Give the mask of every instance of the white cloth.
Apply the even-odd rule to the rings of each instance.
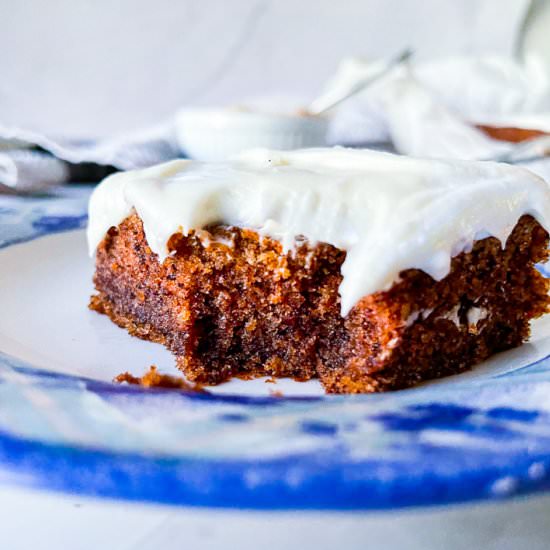
[[[54,139],[44,135],[19,128],[0,126],[0,191],[29,192],[41,191],[52,185],[66,182],[71,175],[67,164],[91,163],[104,166],[112,166],[121,170],[141,168],[174,159],[180,155],[175,139],[173,121],[168,122],[136,133],[122,135],[99,141],[77,143]],[[37,146],[48,153],[29,149]]]
[[[409,155],[432,158],[493,159],[519,149],[524,150],[526,146],[506,143],[492,139],[474,126],[480,124],[536,129],[550,132],[550,77],[542,60],[533,55],[523,64],[511,58],[494,56],[452,58],[426,63],[412,63],[395,69],[356,97],[343,104],[336,112],[330,130],[329,139],[332,144],[365,144],[389,141],[398,152]],[[326,97],[336,97],[369,75],[374,75],[382,69],[382,63],[353,58],[343,61],[337,73],[327,86]],[[549,162],[538,162],[535,169],[544,176],[550,176]]]
[[[531,128],[550,132],[550,79],[541,60],[532,56],[524,66],[511,58],[487,56],[451,58],[428,63],[412,63],[405,67],[399,67],[340,108],[332,125],[331,140],[338,143],[346,142],[367,143],[395,139],[398,150],[406,154],[422,153],[431,157],[435,139],[429,139],[432,132],[447,134],[460,133],[458,140],[465,143],[464,158],[479,158],[486,155],[485,148],[492,144],[480,138],[472,125],[477,124]],[[382,63],[353,58],[343,61],[335,77],[328,83],[326,96],[336,95],[351,87],[358,81],[381,70]],[[406,132],[403,127],[412,124],[409,138],[403,142]],[[418,144],[414,136],[423,137],[424,145]],[[418,128],[418,124],[425,126],[424,131]],[[473,152],[470,143],[474,139]]]

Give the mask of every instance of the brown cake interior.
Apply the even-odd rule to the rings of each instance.
[[[478,240],[471,251],[454,257],[450,274],[439,282],[414,268],[400,273],[400,280],[391,289],[364,297],[345,318],[341,318],[338,291],[345,252],[325,243],[311,248],[304,239],[293,253],[284,254],[279,243],[250,230],[224,226],[210,227],[186,236],[174,234],[168,243],[171,253],[161,265],[147,244],[140,218],[133,213],[116,228],[112,227],[98,248],[94,281],[98,294],[91,298],[90,308],[105,314],[135,336],[162,343],[175,354],[178,366],[191,381],[214,385],[234,376],[290,376],[305,380],[318,376],[328,393],[374,392],[407,387],[421,381],[463,371],[494,353],[520,344],[529,336],[529,320],[545,313],[549,308],[548,283],[533,266],[547,257],[548,234],[531,216],[522,216],[503,249],[497,238]]]
[[[518,143],[546,135],[549,135],[542,130],[522,128],[512,127],[502,127],[483,125],[478,125],[477,128],[484,132],[488,136],[496,140]]]

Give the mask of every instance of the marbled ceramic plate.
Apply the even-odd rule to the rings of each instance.
[[[324,396],[316,382],[301,383],[285,380],[270,385],[263,380],[229,382],[207,395],[113,385],[113,376],[127,369],[139,375],[152,363],[165,372],[175,372],[172,358],[162,347],[135,339],[86,307],[91,290],[92,261],[87,256],[84,236],[86,191],[66,189],[55,196],[30,201],[13,197],[0,199],[0,445],[0,482],[115,498],[187,505],[271,509],[377,509],[497,498],[550,489],[550,321],[535,322],[530,343],[497,356],[470,372],[411,390],[372,396]]]

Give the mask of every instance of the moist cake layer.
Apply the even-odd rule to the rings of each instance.
[[[548,233],[532,218],[525,215],[515,227],[504,249],[495,237],[477,241],[471,251],[454,257],[450,272],[441,282],[418,270],[405,270],[393,288],[364,297],[344,319],[340,313],[338,289],[342,277],[340,269],[346,253],[324,243],[311,248],[305,241],[292,253],[284,253],[281,244],[254,232],[232,227],[216,226],[201,234],[173,235],[168,244],[171,252],[162,264],[147,244],[140,218],[135,213],[109,232],[98,248],[95,281],[98,294],[92,298],[91,308],[108,316],[135,336],[163,343],[176,355],[179,368],[193,381],[215,385],[235,375],[262,375],[289,376],[306,379],[318,376],[328,393],[374,392],[406,387],[423,380],[460,372],[500,350],[518,345],[529,336],[529,319],[542,315],[548,308],[548,283],[532,265],[546,258]]]
[[[549,133],[541,130],[507,126],[505,127],[500,127],[484,125],[478,125],[477,127],[490,137],[497,140],[518,143],[547,135]]]

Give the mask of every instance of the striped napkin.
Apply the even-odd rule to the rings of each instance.
[[[98,141],[78,142],[53,139],[45,135],[19,128],[0,126],[0,192],[34,193],[46,190],[48,187],[70,181],[97,181],[109,173],[118,170],[128,170],[141,168],[176,158],[180,155],[174,136],[173,123],[166,123],[131,134],[126,134]]]

